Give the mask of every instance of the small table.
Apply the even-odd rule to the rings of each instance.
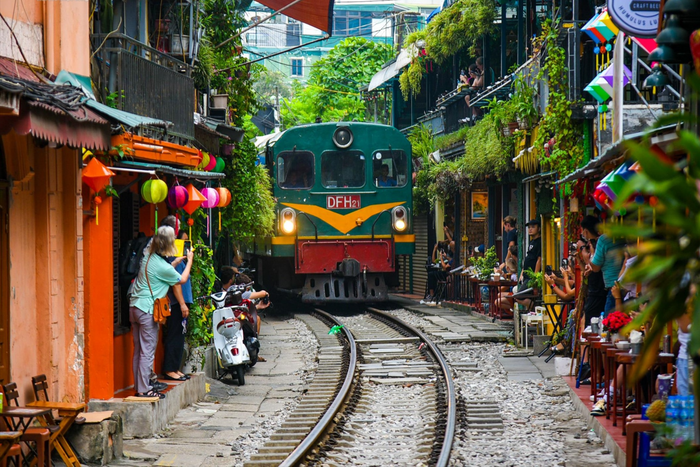
[[[493,317],[503,318],[503,311],[500,309],[496,310],[496,306],[495,303],[498,298],[499,293],[501,287],[512,287],[518,284],[517,282],[508,280],[491,280],[485,283],[487,284],[489,291],[489,315]]]
[[[12,430],[26,430],[34,418],[41,419],[39,418],[51,413],[51,409],[36,408],[17,406],[7,406],[2,409],[0,416],[5,419]],[[42,466],[47,464],[51,466],[50,453],[49,447],[49,452],[45,452],[45,448],[41,443],[37,442],[36,451],[32,451],[37,457],[37,465]],[[17,423],[13,422],[15,418],[20,419]]]
[[[28,406],[44,409],[44,413],[37,418],[45,426],[50,426],[49,420],[45,416],[55,410],[57,410],[61,420],[59,424],[59,429],[51,434],[50,443],[57,451],[66,465],[70,467],[80,467],[81,465],[75,453],[65,437],[65,435],[74,422],[78,415],[85,410],[85,403],[51,402],[53,401],[36,401],[28,404]]]

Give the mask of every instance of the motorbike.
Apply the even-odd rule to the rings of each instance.
[[[220,380],[228,374],[241,386],[245,384],[245,368],[254,366],[257,361],[260,344],[257,338],[257,324],[255,320],[255,305],[249,300],[242,299],[242,294],[249,285],[234,286],[227,291],[214,293],[210,296],[215,309],[212,313],[212,328],[215,349],[217,354],[217,378]]]

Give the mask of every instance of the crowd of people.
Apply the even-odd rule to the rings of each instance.
[[[151,397],[163,399],[166,395],[162,392],[168,385],[159,381],[153,369],[159,334],[159,325],[154,314],[154,307],[158,299],[168,298],[170,313],[165,319],[163,338],[164,355],[162,365],[162,378],[169,381],[187,381],[191,376],[181,372],[189,312],[194,300],[190,276],[194,254],[191,248],[184,251],[177,251],[176,240],[189,241],[187,230],[182,229],[176,233],[178,220],[171,215],[162,220],[156,233],[136,256],[139,266],[128,293],[129,313],[134,345],[132,367],[136,397]],[[239,272],[236,267],[224,266],[220,273],[220,285],[215,285],[216,291],[227,291],[234,285],[251,284],[252,280],[246,275]],[[259,334],[261,323],[256,310],[269,307],[269,294],[265,291],[254,291],[250,287],[241,294],[243,299],[259,301],[253,308],[254,325]],[[265,361],[264,357],[258,356],[258,361]]]

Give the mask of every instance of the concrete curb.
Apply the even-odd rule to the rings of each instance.
[[[605,446],[612,454],[617,465],[621,467],[626,465],[626,454],[602,425],[597,418],[590,415],[590,410],[582,400],[578,396],[572,388],[567,384],[571,400],[574,407],[584,419],[589,419],[588,428],[593,429],[596,434],[603,442]]]

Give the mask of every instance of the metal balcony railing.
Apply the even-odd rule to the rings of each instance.
[[[195,90],[193,81],[191,77],[192,67],[187,64],[123,34],[96,34],[91,36],[92,47],[96,68],[93,72],[93,76],[101,102],[105,102],[110,93],[115,100],[119,109],[141,115],[165,120],[173,123],[172,132],[194,139],[194,124],[193,119]]]

